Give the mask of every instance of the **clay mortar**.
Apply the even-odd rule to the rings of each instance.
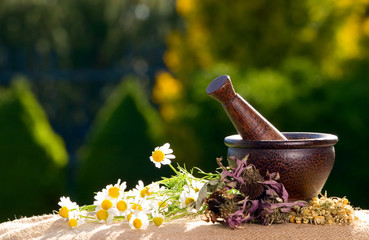
[[[228,150],[227,157],[234,156],[240,159],[249,154],[248,162],[254,164],[261,174],[265,175],[267,171],[272,172],[280,172],[280,180],[284,185],[289,194],[289,200],[310,200],[319,194],[323,187],[332,169],[335,158],[335,151],[333,146],[337,143],[338,139],[335,135],[323,133],[297,132],[286,132],[282,134],[289,140],[270,140],[251,141],[242,139],[240,135],[233,135],[226,137],[224,141],[226,146],[228,146]]]

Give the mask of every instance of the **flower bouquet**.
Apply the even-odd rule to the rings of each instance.
[[[351,223],[355,220],[354,211],[346,198],[328,198],[326,195],[308,202],[302,201],[288,202],[288,193],[282,183],[278,182],[279,178],[279,173],[268,173],[264,178],[255,167],[247,162],[248,155],[243,160],[232,157],[228,160],[235,162],[232,166],[223,166],[221,158],[216,159],[219,167],[215,173],[207,173],[198,168],[194,168],[189,171],[184,167],[173,167],[170,161],[176,158],[168,142],[162,146],[156,147],[149,158],[159,169],[163,165],[167,165],[173,170],[174,175],[146,185],[140,179],[135,188],[127,190],[127,184],[119,179],[116,184],[110,184],[95,194],[93,205],[80,206],[76,203],[71,201],[69,197],[60,197],[58,214],[67,221],[70,227],[77,227],[85,223],[108,223],[120,221],[135,229],[145,229],[151,222],[159,227],[163,222],[176,218],[204,215],[204,221],[219,222],[226,224],[232,228],[239,228],[244,223],[259,223],[265,225],[286,222],[323,224],[344,223]],[[195,169],[201,177],[195,177],[193,173]]]

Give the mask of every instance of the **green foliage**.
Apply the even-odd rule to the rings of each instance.
[[[157,113],[150,105],[144,92],[137,79],[133,78],[122,79],[122,82],[115,90],[99,113],[86,144],[81,151],[81,156],[79,184],[79,192],[81,200],[87,203],[92,201],[92,193],[95,192],[108,184],[113,183],[120,179],[127,182],[128,186],[132,187],[141,179],[146,184],[150,181],[157,180],[170,170],[165,168],[158,170],[150,160],[149,157],[156,146],[163,144],[161,140],[162,130],[162,124]]]
[[[214,164],[213,160],[222,149],[222,155],[227,154],[222,138],[236,132],[219,103],[207,97],[205,91],[207,84],[219,75],[227,74],[231,76],[236,91],[281,131],[327,132],[337,134],[340,140],[336,146],[336,162],[325,189],[337,196],[346,195],[355,206],[368,207],[364,194],[360,187],[362,182],[368,182],[368,176],[364,172],[369,166],[366,160],[369,152],[364,145],[368,142],[369,130],[366,123],[369,116],[368,110],[368,59],[369,19],[367,13],[369,6],[366,1],[319,1],[315,0],[293,1],[237,1],[230,3],[226,2],[177,0],[177,11],[183,18],[183,26],[172,31],[168,38],[168,47],[165,57],[166,64],[174,76],[182,82],[186,96],[176,103],[185,114],[178,114],[176,119],[168,122],[168,126],[174,126],[170,135],[174,138],[181,138],[183,134],[180,129],[186,128],[186,136],[182,142],[187,141],[196,146],[200,146],[192,160],[206,169],[202,164]]]
[[[0,87],[0,168],[3,172],[0,175],[0,197],[3,208],[0,220],[13,219],[17,217],[50,212],[54,209],[60,195],[65,186],[65,175],[64,168],[68,157],[62,139],[53,132],[45,114],[37,101],[31,92],[26,80],[22,77],[18,77],[12,81],[11,87],[6,89]]]
[[[347,60],[362,57],[361,47],[367,49],[364,43],[367,38],[367,31],[365,9],[369,6],[365,1],[349,2],[328,0],[323,3],[315,0],[293,1],[280,0],[274,1],[236,1],[229,3],[207,0],[199,2],[180,0],[177,3],[177,10],[182,15],[185,22],[183,29],[176,29],[169,37],[166,64],[175,73],[187,79],[195,71],[199,69],[208,69],[220,63],[228,63],[241,70],[252,68],[278,68],[291,58],[306,58],[315,64],[319,64],[324,73],[335,75],[339,72],[339,66]]]

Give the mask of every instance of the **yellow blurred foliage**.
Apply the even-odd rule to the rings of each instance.
[[[182,27],[172,31],[167,40],[167,49],[164,60],[168,68],[187,84],[191,72],[211,69],[220,62],[230,63],[241,69],[248,67],[262,68],[266,66],[276,67],[286,59],[298,56],[309,58],[320,66],[325,75],[335,78],[340,77],[346,71],[342,67],[348,61],[365,57],[367,45],[361,44],[369,34],[369,18],[365,15],[369,6],[369,0],[329,0],[325,1],[315,0],[305,0],[301,2],[295,2],[283,1],[271,3],[264,1],[253,2],[249,1],[227,3],[208,1],[176,0],[176,10],[186,23]]]
[[[152,98],[154,102],[159,104],[173,101],[179,99],[182,95],[183,87],[180,81],[175,78],[169,73],[165,71],[161,71],[163,72],[159,72],[156,76],[156,81],[152,94]]]
[[[369,18],[366,18],[363,22],[362,26],[362,30],[365,35],[368,36],[369,36]]]
[[[356,1],[348,0],[337,0],[332,2],[333,4],[334,2],[336,6],[340,8],[345,9],[352,7],[356,7],[354,8],[359,9],[363,10],[365,9],[363,5],[369,4],[369,0],[354,0]]]
[[[164,103],[160,105],[160,109],[159,110],[160,114],[164,120],[169,121],[173,120],[177,116],[177,112],[175,106],[173,104],[169,103]]]
[[[176,3],[176,9],[179,14],[184,15],[185,15],[191,12],[195,7],[195,1],[193,0],[177,0]]]
[[[328,76],[333,79],[337,79],[341,77],[343,73],[342,70],[338,64],[335,60],[329,57],[328,57],[322,60],[322,69],[324,73]]]
[[[173,71],[178,71],[181,67],[181,60],[180,62],[181,56],[180,58],[181,52],[177,49],[181,49],[181,43],[180,35],[178,32],[174,31],[168,35],[167,40],[173,47],[171,49],[167,49],[164,54],[164,61],[166,65],[167,66]]]
[[[314,41],[317,35],[317,33],[316,29],[315,29],[311,27],[307,27],[303,29],[302,29],[300,33],[301,39],[301,41],[306,42],[310,42]]]
[[[188,30],[188,34],[187,34],[189,46],[191,47],[191,51],[196,54],[197,59],[199,64],[202,68],[205,68],[209,66],[212,62],[212,57],[210,53],[211,52],[207,47],[210,42],[209,37],[210,36],[205,27],[197,21],[192,21]]]
[[[344,23],[341,28],[339,28],[336,35],[337,49],[336,49],[338,57],[344,59],[350,59],[359,57],[360,53],[359,41],[360,39],[360,29],[358,16],[354,15],[347,19]]]

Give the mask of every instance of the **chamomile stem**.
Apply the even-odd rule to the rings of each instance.
[[[178,171],[170,164],[168,164],[174,172],[178,175]]]
[[[91,219],[95,219],[95,218],[91,216],[79,215],[81,218]]]
[[[95,210],[96,209],[96,205],[87,205],[80,207],[81,212],[83,210],[90,212]]]

